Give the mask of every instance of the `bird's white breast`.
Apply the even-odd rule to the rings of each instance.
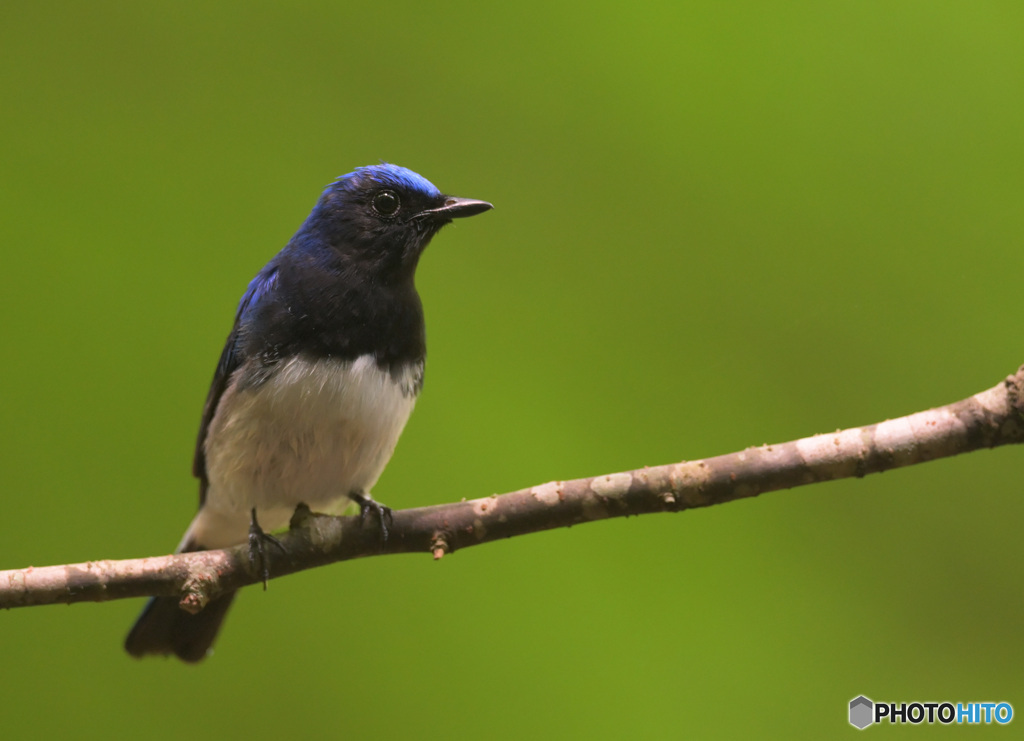
[[[250,510],[255,505],[261,526],[267,531],[284,528],[298,503],[305,503],[315,511],[338,513],[349,503],[348,493],[370,491],[386,465],[413,408],[422,373],[422,365],[412,365],[396,376],[378,367],[370,355],[348,361],[297,357],[283,362],[265,382],[248,388],[230,383],[218,405],[206,438],[206,461],[209,484],[206,500],[186,536],[210,549],[244,541],[247,534]]]

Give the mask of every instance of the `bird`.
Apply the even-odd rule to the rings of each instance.
[[[192,470],[199,483],[199,507],[175,553],[223,548],[249,542],[251,549],[262,545],[263,534],[285,527],[298,504],[326,514],[340,514],[355,501],[363,517],[373,511],[386,538],[390,510],[372,499],[371,490],[389,460],[423,386],[426,352],[424,315],[414,279],[421,254],[439,230],[457,218],[473,216],[494,208],[489,202],[446,195],[425,178],[405,167],[383,163],[358,168],[329,184],[291,240],[255,275],[241,298],[203,408]],[[180,609],[176,597],[152,597],[127,635],[124,648],[131,656],[172,655],[192,664],[208,656],[235,593],[217,597],[195,615]]]

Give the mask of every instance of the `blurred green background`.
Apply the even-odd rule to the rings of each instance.
[[[0,12],[0,203],[3,507],[0,568],[162,554],[175,546],[197,505],[190,461],[202,403],[238,298],[252,275],[285,243],[332,178],[381,158],[415,169],[447,192],[493,201],[494,212],[448,228],[430,246],[418,272],[430,343],[426,390],[375,495],[396,508],[480,496],[548,481],[691,459],[881,420],[956,400],[993,385],[1024,361],[1018,314],[1024,255],[1024,6],[1016,2],[674,2],[648,5],[519,3],[6,3]],[[212,658],[198,667],[126,657],[120,644],[142,601],[14,610],[0,615],[5,737],[263,738],[281,734],[340,737],[826,738],[848,733],[847,701],[861,693],[880,700],[1010,701],[1022,712],[1022,450],[1002,448],[867,478],[777,493],[702,511],[602,522],[466,550],[434,564],[428,555],[366,559],[300,574],[242,594]]]

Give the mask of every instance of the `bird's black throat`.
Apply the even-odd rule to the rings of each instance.
[[[260,357],[263,365],[274,365],[279,359],[299,355],[312,359],[352,360],[368,355],[374,358],[378,367],[396,376],[410,364],[422,364],[426,356],[425,327],[422,305],[411,276],[398,282],[380,285],[369,276],[325,270],[320,266],[285,261],[275,267],[279,290],[256,310],[258,314],[254,323],[260,329],[248,331],[241,339],[241,357]]]

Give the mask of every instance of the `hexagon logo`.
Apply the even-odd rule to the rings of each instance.
[[[862,694],[849,702],[849,723],[858,729],[862,730],[873,723],[873,702]]]

